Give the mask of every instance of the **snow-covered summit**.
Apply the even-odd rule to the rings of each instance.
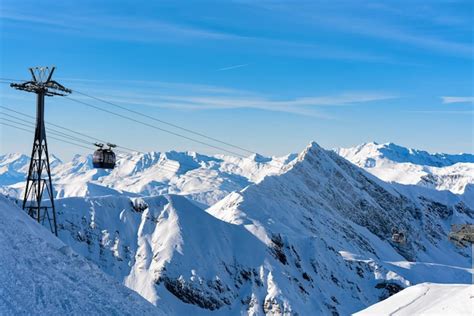
[[[470,282],[471,275],[468,249],[458,249],[448,242],[449,222],[456,220],[473,223],[474,213],[460,201],[445,205],[421,196],[413,198],[405,196],[395,188],[358,168],[333,152],[326,151],[315,143],[311,143],[281,175],[269,176],[260,182],[245,189],[231,194],[211,207],[207,211],[220,219],[245,228],[268,246],[279,262],[278,266],[291,281],[286,282],[274,276],[274,282],[279,289],[278,294],[268,295],[265,300],[273,302],[273,306],[279,310],[306,313],[326,314],[331,313],[348,314],[356,311],[357,307],[384,296],[393,289],[438,277],[450,283],[459,276],[465,282]],[[402,246],[391,241],[392,228],[404,230],[408,241]],[[444,268],[435,275],[427,268],[431,263]],[[304,300],[306,291],[309,297],[319,297],[302,305],[300,300]],[[462,272],[454,278],[453,271]],[[457,198],[452,194],[453,202]]]
[[[432,154],[425,151],[406,148],[392,143],[380,144],[372,142],[349,148],[341,148],[334,150],[340,155],[358,166],[363,168],[381,179],[385,181],[406,184],[413,184],[438,190],[448,190],[454,193],[463,194],[467,185],[474,183],[474,155],[467,153],[457,155],[438,153]]]
[[[369,158],[382,158],[399,163],[409,163],[423,166],[440,167],[444,167],[453,165],[457,163],[474,163],[474,155],[467,153],[456,154],[434,153],[428,153],[427,151],[408,148],[389,142],[390,143],[379,144],[375,142],[371,142],[348,148],[342,148],[336,149],[336,152],[342,156],[352,161],[360,161]]]

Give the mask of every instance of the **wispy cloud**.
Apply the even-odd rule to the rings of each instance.
[[[398,98],[395,94],[380,92],[361,91],[355,92],[342,92],[329,95],[323,95],[288,98],[284,99],[278,96],[262,94],[257,92],[221,87],[201,85],[196,85],[188,83],[169,83],[157,82],[161,90],[143,90],[143,87],[131,87],[129,81],[124,85],[128,88],[118,90],[114,89],[103,89],[98,92],[87,88],[88,81],[84,81],[84,91],[112,102],[123,104],[156,107],[190,111],[209,110],[254,109],[277,112],[282,112],[329,119],[334,117],[329,109],[333,107],[350,106]],[[82,96],[74,96],[78,98]]]
[[[94,38],[117,41],[124,41],[146,43],[154,43],[167,42],[185,45],[201,39],[207,42],[220,41],[240,43],[245,50],[275,55],[285,55],[308,58],[317,58],[343,60],[355,60],[369,62],[394,62],[389,58],[371,52],[359,51],[355,48],[348,50],[344,47],[338,47],[320,43],[314,43],[306,41],[296,41],[292,39],[280,39],[257,36],[242,35],[237,31],[233,33],[216,29],[210,29],[191,24],[182,24],[156,19],[142,17],[124,16],[98,15],[94,13],[78,15],[69,15],[65,14],[53,16],[49,15],[48,19],[42,18],[40,12],[24,12],[20,13],[6,9],[0,12],[0,20],[7,21],[15,23],[15,27],[28,28],[38,30],[42,28],[49,32],[64,33],[72,36]],[[249,64],[243,64],[221,68],[217,71],[225,71],[246,66]]]
[[[250,64],[236,64],[238,65],[234,65],[221,68],[216,71],[224,71],[231,70],[244,67],[248,66]]]
[[[428,114],[446,114],[465,115],[473,115],[474,113],[474,111],[470,110],[464,111],[452,111],[434,110],[419,110],[415,111],[404,111],[408,113]]]
[[[441,98],[443,103],[446,104],[459,103],[463,103],[474,104],[474,97],[470,96],[442,96]]]
[[[467,23],[465,18],[446,15],[442,16],[438,15],[427,18],[426,13],[432,8],[424,2],[418,5],[419,10],[415,13],[407,13],[406,11],[413,11],[412,2],[407,3],[401,2],[391,6],[381,5],[376,5],[372,3],[362,4],[352,4],[351,2],[333,3],[316,2],[309,4],[305,2],[303,7],[293,4],[251,1],[247,4],[263,8],[284,16],[288,19],[292,19],[294,23],[304,24],[315,30],[325,29],[333,32],[349,34],[399,43],[403,43],[413,47],[423,48],[430,52],[436,52],[471,58],[474,53],[474,48],[469,40],[472,27],[472,17],[468,16]],[[459,35],[454,38],[448,38],[440,36],[439,31],[429,32],[433,29],[438,30],[439,23],[445,23],[455,21],[469,26],[463,30],[466,35],[466,41],[458,41]],[[437,12],[447,11],[445,7],[440,7]],[[409,25],[414,23],[418,23],[415,29]],[[410,5],[410,10],[405,8]],[[422,29],[421,33],[418,29]]]

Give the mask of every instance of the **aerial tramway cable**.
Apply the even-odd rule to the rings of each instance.
[[[14,121],[0,117],[0,120],[9,121],[9,123],[0,122],[0,124],[20,130],[27,132],[33,133],[33,131],[26,128],[34,128],[34,124],[30,121],[28,126],[23,123],[14,122]],[[66,143],[88,149],[93,151],[93,148],[82,145],[66,140],[51,136],[50,138]],[[164,165],[160,165],[160,169],[169,172],[176,172],[176,169],[169,165],[165,164]],[[184,166],[195,167],[195,166],[181,162],[179,164]],[[62,137],[71,137],[65,133],[64,135],[55,135]],[[85,144],[89,145],[92,143],[85,141],[81,141]],[[129,154],[129,153],[119,150],[117,151],[120,153]],[[211,179],[212,177],[206,175],[205,179]],[[22,126],[22,127],[15,126],[11,124],[10,123],[14,123],[15,124]],[[50,134],[53,132],[47,129],[47,133]],[[136,151],[138,153],[144,153]],[[6,113],[1,113],[4,115]],[[76,141],[78,140],[73,140]],[[170,161],[172,160],[167,160]]]
[[[248,157],[234,151],[218,146],[172,131],[159,127],[137,119],[100,107],[90,103],[86,102],[67,96],[62,96],[69,100],[95,109],[142,125],[179,137],[216,149],[229,153],[240,158],[247,159]],[[93,96],[77,90],[71,90],[74,92],[90,98],[113,106],[129,112],[161,123],[213,141],[250,153],[254,154],[255,152],[237,145],[232,144],[218,139],[192,130],[157,118],[128,108],[98,97]],[[272,161],[266,165],[280,169],[281,165],[275,165]],[[4,80],[12,80],[12,79],[0,78],[0,83]],[[106,142],[100,139],[100,142],[104,143]],[[126,149],[126,147],[120,146],[116,146]],[[15,81],[22,81],[20,80],[14,80]],[[54,124],[50,123],[48,124],[52,125]]]
[[[107,141],[79,132],[51,122],[47,121],[46,122],[47,124],[70,132],[79,135],[83,136],[92,140],[95,142],[99,142],[106,143]],[[10,108],[5,106],[0,105],[0,108],[4,109],[11,112],[33,119],[35,119],[35,117]],[[132,152],[141,152],[141,151],[123,146],[117,145],[117,148],[119,148]],[[93,144],[92,142],[88,141],[89,144]],[[4,115],[9,115],[5,113],[4,113]]]

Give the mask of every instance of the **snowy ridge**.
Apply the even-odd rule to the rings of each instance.
[[[324,314],[336,311],[344,315],[355,311],[356,306],[362,306],[387,295],[382,293],[397,287],[402,287],[431,278],[429,269],[417,269],[417,278],[408,264],[403,269],[390,262],[406,261],[436,263],[441,267],[439,277],[445,282],[470,282],[472,272],[470,268],[470,252],[466,249],[458,249],[449,243],[446,237],[449,230],[449,221],[456,219],[472,223],[474,213],[460,202],[447,206],[424,199],[414,201],[400,194],[390,186],[355,167],[335,154],[321,149],[318,145],[313,143],[298,158],[296,162],[283,175],[266,177],[263,181],[240,192],[231,194],[210,208],[208,212],[221,219],[246,228],[276,252],[276,256],[285,267],[285,272],[297,285],[300,281],[304,290],[319,297],[318,302],[313,302],[312,310]],[[282,289],[279,296],[273,298],[280,309],[284,310],[286,301],[294,302],[290,309],[305,314],[303,306],[297,306],[294,299],[287,299],[286,295],[292,296],[291,290]],[[402,247],[390,242],[390,232],[393,227],[401,228],[409,235],[407,244]],[[336,255],[337,251],[344,251],[355,255],[349,256],[358,260]],[[301,278],[297,271],[304,271],[310,281]]]
[[[0,315],[29,315],[33,314],[44,315],[84,314],[95,315],[160,315],[160,310],[154,307],[141,297],[102,272],[98,267],[78,255],[56,238],[48,231],[33,220],[15,205],[0,195]]]
[[[341,148],[334,150],[341,156],[385,181],[406,184],[413,184],[438,190],[448,190],[458,194],[463,194],[467,186],[474,183],[474,155],[465,153],[456,155],[442,154],[431,154],[425,151],[421,151],[403,147],[392,143],[382,144],[378,144],[373,142],[364,144],[350,148]]]
[[[68,163],[56,163],[52,169],[53,184],[58,198],[80,196],[124,195],[131,196],[144,196],[166,194],[176,194],[185,195],[204,205],[211,205],[229,193],[243,188],[262,179],[269,174],[278,174],[283,166],[293,159],[294,155],[272,158],[255,155],[245,158],[239,158],[221,155],[215,156],[208,156],[190,152],[179,152],[172,151],[163,153],[154,152],[146,153],[122,154],[118,155],[117,167],[112,171],[93,169],[91,156],[76,156]],[[24,188],[24,181],[28,168],[28,158],[23,155],[13,154],[0,157],[0,183],[3,187],[1,192],[20,197]]]
[[[340,148],[335,151],[343,157],[349,156],[361,159],[365,158],[378,157],[384,158],[399,163],[408,163],[425,166],[438,167],[444,167],[453,165],[459,163],[474,163],[474,155],[466,153],[456,154],[434,153],[434,154],[426,152],[426,151],[403,147],[393,143],[379,144],[375,142],[369,142],[350,148]]]

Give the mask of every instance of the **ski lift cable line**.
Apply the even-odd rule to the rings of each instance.
[[[91,145],[91,142],[74,136],[69,135],[60,131],[48,127],[46,130],[49,133],[68,138],[75,141],[81,142],[86,144]],[[2,113],[0,112],[1,115],[5,115],[11,119],[6,118],[2,117],[0,117],[0,119],[14,123],[21,124],[25,123],[29,124],[29,127],[34,127],[35,123],[10,115],[6,113]],[[21,122],[21,123],[11,120],[12,119],[14,119]]]
[[[48,121],[46,121],[47,124],[70,132],[76,134],[86,137],[92,140],[104,143],[107,143],[108,141],[103,140],[83,133],[76,131]],[[0,108],[4,109],[11,112],[16,113],[20,115],[34,119],[35,119],[35,117],[16,110],[11,109],[11,108],[0,105]],[[118,149],[119,148],[133,152],[138,152],[140,153],[141,151],[123,146],[116,145]]]
[[[57,132],[48,128],[46,130],[48,134],[50,134],[67,139],[70,141],[79,142],[90,146],[94,144],[89,141],[86,141],[67,134],[61,132]],[[10,123],[13,123],[19,125],[23,127],[35,129],[35,123],[28,122],[23,120],[25,122],[29,124],[29,125],[23,124],[25,123],[20,123],[6,118],[0,117],[0,120],[6,121]],[[128,154],[129,153],[122,150],[117,150],[117,152]],[[95,148],[89,147],[86,148],[90,149],[94,149]],[[54,136],[53,139],[55,139]]]
[[[183,138],[200,144],[220,150],[224,151],[231,154],[244,159],[250,158],[240,154],[233,151],[228,150],[219,146],[216,146],[196,139],[171,131],[161,128],[133,118],[128,117],[124,115],[96,106],[92,104],[75,99],[67,96],[62,96],[74,102],[79,103],[106,113],[114,115],[149,127],[158,130],[171,134],[175,136]],[[282,166],[272,163],[268,163],[267,165],[274,168],[281,169]],[[81,93],[76,90],[72,90],[80,95]],[[246,150],[247,151],[254,154],[254,151]],[[0,80],[7,80],[6,78],[0,78]],[[121,146],[121,148],[128,149],[125,147]],[[52,123],[46,123],[53,125]],[[14,80],[17,81],[22,81],[20,80]],[[13,111],[15,110],[7,109]],[[135,149],[131,151],[136,151]],[[14,79],[7,79],[12,80]]]
[[[51,134],[63,137],[68,138],[75,141],[81,142],[88,145],[92,145],[91,141],[86,140],[83,138],[76,137],[60,131],[59,130],[48,127],[47,126],[46,131],[50,134]],[[9,117],[28,124],[31,125],[27,127],[35,127],[35,123],[30,121],[25,120],[9,114],[0,112],[0,114],[5,115]],[[18,123],[6,118],[0,117],[0,119],[1,119],[12,122],[13,123],[25,125],[22,123]],[[118,152],[127,153],[129,152],[127,152],[119,149]]]
[[[21,126],[23,127],[14,126],[8,123],[0,122],[0,124],[15,128],[23,131],[32,133],[33,131],[30,129],[34,128],[34,123],[28,122],[31,126],[28,126],[22,123],[15,122],[5,118],[0,117],[0,120],[4,120]],[[160,165],[160,169],[173,173],[177,171],[175,166],[166,164]],[[93,148],[81,145],[65,140],[57,138],[52,136],[47,136],[53,139],[67,143],[77,146],[93,150]],[[177,162],[179,165],[186,166],[193,168],[196,166],[181,162]],[[199,177],[206,179],[213,179],[213,177],[209,175],[204,176],[200,175]],[[52,131],[47,130],[48,134],[56,135]],[[117,150],[121,153],[130,154],[123,151]],[[90,145],[90,142],[85,141],[84,143]],[[172,163],[176,161],[170,160],[166,160]],[[57,136],[64,137],[68,136],[57,135]],[[22,120],[25,122],[27,121]],[[5,113],[0,113],[3,114]]]
[[[222,144],[248,153],[254,154],[255,152],[237,145],[232,144],[207,135],[201,133],[163,120],[140,112],[135,110],[130,109],[126,107],[110,101],[97,97],[93,96],[77,90],[72,90],[73,92],[113,106],[129,112],[158,122],[184,131]]]
[[[243,155],[233,151],[226,149],[222,147],[213,145],[178,133],[164,129],[142,121],[111,111],[89,103],[79,100],[66,96],[62,96],[65,98],[74,102],[79,103],[106,113],[114,115],[149,127],[179,137],[219,150],[224,151],[233,155],[243,158],[248,158]],[[53,125],[53,124],[46,122],[49,124]],[[73,90],[76,92],[78,91]],[[0,107],[5,108],[1,106]],[[121,147],[124,148],[126,147]]]
[[[35,123],[27,121],[11,115],[4,113],[0,113],[2,114],[30,124],[30,126],[26,126],[25,124],[16,122],[0,117],[0,119],[6,120],[21,126],[25,127],[34,128]],[[91,139],[97,140],[102,142],[106,142],[96,138],[61,126],[50,122],[46,122],[49,124],[71,132],[77,134],[85,136]],[[51,136],[49,138],[56,140],[76,146],[84,148],[91,150],[92,148],[81,145],[65,140]],[[36,117],[9,108],[4,106],[0,105],[0,107],[4,109],[24,116],[33,119]],[[166,171],[173,173],[177,171],[173,166],[166,164],[160,165],[160,169]],[[34,132],[28,129],[16,126],[6,123],[0,122],[0,124],[30,133]],[[178,162],[179,165],[187,166],[193,168],[196,166],[182,162]],[[76,138],[56,130],[58,134],[59,133],[63,134],[62,137]],[[201,178],[206,179],[213,179],[213,177],[209,175],[204,176],[200,175]],[[137,150],[129,149],[128,150],[139,153],[144,153]],[[51,128],[47,128],[48,133],[52,133]],[[91,143],[83,140],[81,140],[85,143],[89,145]],[[129,153],[119,150],[116,151],[127,154]],[[124,149],[127,147],[120,146],[116,146]],[[1,82],[0,78],[0,83],[10,83],[8,82]],[[173,162],[171,159],[167,161]],[[22,81],[20,80],[14,80],[17,81]],[[8,79],[13,81],[13,79]]]
[[[30,129],[24,128],[25,127],[30,127],[31,129],[31,126],[22,125],[22,124],[7,120],[8,119],[0,118],[0,120],[6,120],[12,123],[14,123],[23,126],[23,127],[16,126],[9,123],[5,123],[0,121],[0,124],[30,133],[31,133],[35,132]],[[70,141],[62,139],[52,136],[48,136],[49,138],[76,146],[77,146],[88,149],[88,150],[92,150],[95,148],[85,146],[80,144],[74,143]],[[160,169],[170,172],[176,172],[177,170],[170,165],[165,164],[160,166]],[[178,163],[184,166],[190,166],[191,168],[191,165],[180,162]],[[204,179],[212,179],[212,177],[210,176],[205,176]],[[123,153],[128,154],[128,153],[121,151],[117,151]],[[51,135],[51,132],[47,132],[50,133]]]
[[[130,109],[126,107],[110,101],[97,97],[91,95],[80,91],[75,89],[71,90],[76,93],[84,96],[113,106],[129,112],[158,122],[181,130],[207,139],[242,151],[247,153],[254,154],[255,151],[238,146],[204,134],[176,124],[151,116],[135,110]],[[207,144],[209,146],[222,150],[224,150],[238,156],[245,157],[233,152],[221,148],[213,145]],[[17,80],[5,78],[0,78],[0,80],[20,81],[22,80]],[[69,97],[65,98],[73,99]]]
[[[31,129],[23,128],[24,127],[30,127],[22,124],[23,127],[19,127],[18,126],[7,123],[1,122],[0,120],[0,124],[30,133],[34,133]],[[63,139],[57,138],[53,136],[48,136],[48,137],[58,141],[64,142],[73,145],[88,149],[89,150],[93,150],[93,148],[82,145],[68,141]],[[177,171],[171,167],[173,166],[163,165],[159,167],[166,171],[170,172],[174,172]],[[16,122],[11,121],[9,122],[14,123],[20,125],[21,125],[20,123],[16,123]],[[6,120],[7,119],[1,118],[0,119]],[[124,153],[126,153],[122,151],[118,152]]]
[[[2,120],[19,125],[25,127],[30,128],[34,128],[35,124],[35,123],[31,122],[3,113],[0,112],[0,114],[9,116],[22,122],[20,123],[6,118],[0,117],[0,120]],[[49,128],[47,128],[47,133],[50,134],[66,138],[68,138],[74,141],[81,142],[87,145],[91,145],[91,142],[80,139],[58,131],[52,130]],[[173,168],[174,167],[166,164],[165,165],[161,165],[160,168],[166,171],[173,172],[177,171]],[[192,165],[181,162],[178,163],[181,165],[191,167],[195,167]],[[128,154],[128,153],[121,150],[117,150],[117,152]],[[30,125],[25,125],[23,122],[24,122]],[[142,153],[143,155],[142,151],[137,153]],[[91,147],[86,147],[89,148]]]
[[[149,127],[172,135],[186,139],[212,148],[227,152],[233,155],[243,158],[248,158],[243,155],[233,151],[226,149],[222,147],[210,144],[203,141],[198,140],[194,138],[190,137],[162,128],[156,126],[124,115],[111,111],[89,103],[69,97],[70,96],[62,96],[65,98],[74,102],[79,103],[84,105],[112,115]]]
[[[50,136],[49,138],[66,143],[76,146],[84,148],[89,150],[93,149],[93,148],[85,146],[75,143],[62,139],[56,137]],[[14,128],[20,130],[30,133],[33,133],[33,131],[23,128],[6,123],[2,122],[0,122],[0,124],[6,126]]]
[[[204,134],[176,124],[151,116],[135,110],[130,109],[126,107],[110,101],[94,96],[75,89],[71,91],[84,96],[113,106],[129,112],[158,122],[181,130],[207,139],[230,147],[252,154],[256,152],[249,149],[244,148],[240,146],[236,145],[230,143]],[[22,80],[17,80],[6,78],[0,78],[0,80],[11,81],[20,81]],[[234,155],[237,153],[233,153]]]

